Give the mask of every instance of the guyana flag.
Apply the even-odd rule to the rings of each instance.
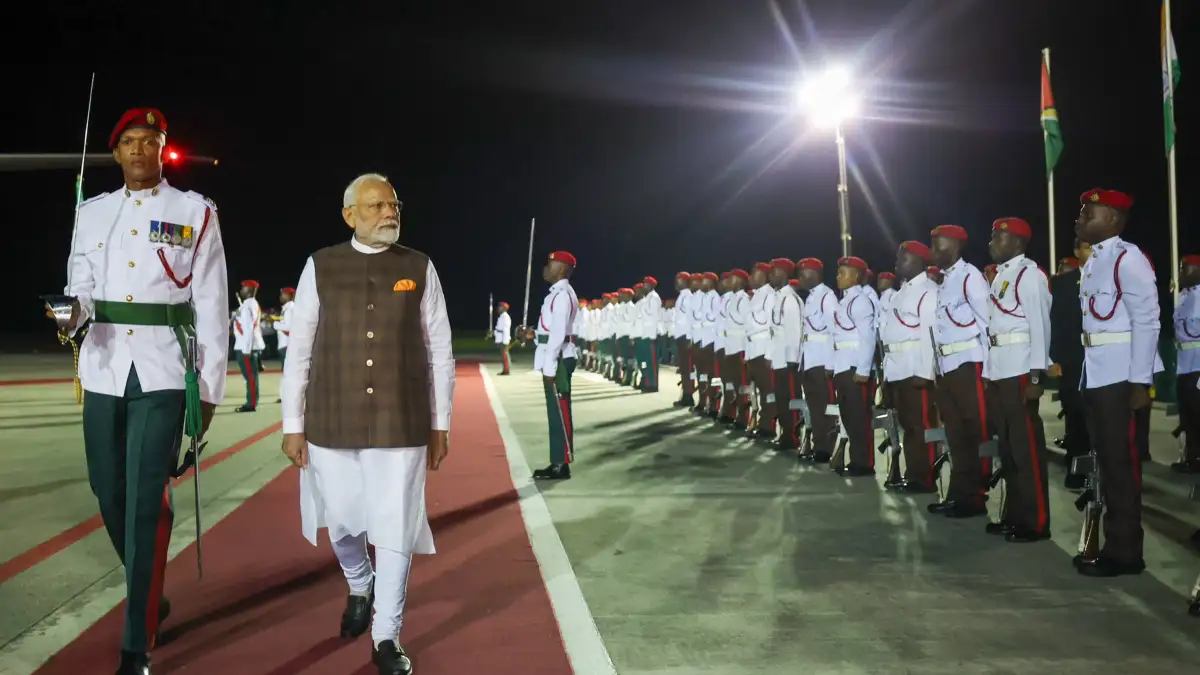
[[[1170,27],[1167,20],[1167,4],[1164,0],[1161,11],[1160,50],[1163,85],[1163,99],[1164,127],[1166,151],[1169,156],[1174,145],[1175,139],[1175,118],[1173,108],[1173,91],[1178,88],[1181,76],[1180,64]]]
[[[1041,123],[1044,133],[1045,154],[1047,175],[1052,175],[1063,149],[1063,140],[1057,113],[1052,92],[1049,69],[1044,57],[1041,66]]]

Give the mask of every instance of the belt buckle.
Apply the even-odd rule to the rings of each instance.
[[[990,346],[995,347],[999,346],[998,341],[998,336],[993,334],[988,334],[988,341]]]
[[[1092,347],[1091,335],[1087,333],[1082,333],[1082,340],[1083,346],[1088,347]]]

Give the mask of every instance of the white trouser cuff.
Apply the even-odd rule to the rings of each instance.
[[[387,640],[397,641],[402,625],[409,575],[411,567],[411,554],[389,550],[376,546],[377,571],[375,591],[374,616],[371,630],[372,638],[376,645]]]
[[[336,541],[331,541],[332,548],[343,571],[352,595],[369,596],[374,575],[367,549],[367,536],[365,532],[357,535],[346,536]]]

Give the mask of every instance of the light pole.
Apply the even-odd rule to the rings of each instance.
[[[806,82],[799,90],[799,102],[818,127],[834,127],[838,154],[839,175],[838,192],[840,225],[843,256],[850,256],[852,238],[850,233],[847,165],[843,122],[858,113],[858,99],[851,90],[851,74],[847,68],[833,67],[817,77]]]

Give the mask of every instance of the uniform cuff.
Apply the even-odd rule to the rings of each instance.
[[[305,429],[304,424],[304,416],[292,418],[284,418],[282,425],[282,433],[287,434],[295,434],[304,433]]]
[[[451,418],[450,414],[433,414],[431,421],[431,431],[449,431]]]

